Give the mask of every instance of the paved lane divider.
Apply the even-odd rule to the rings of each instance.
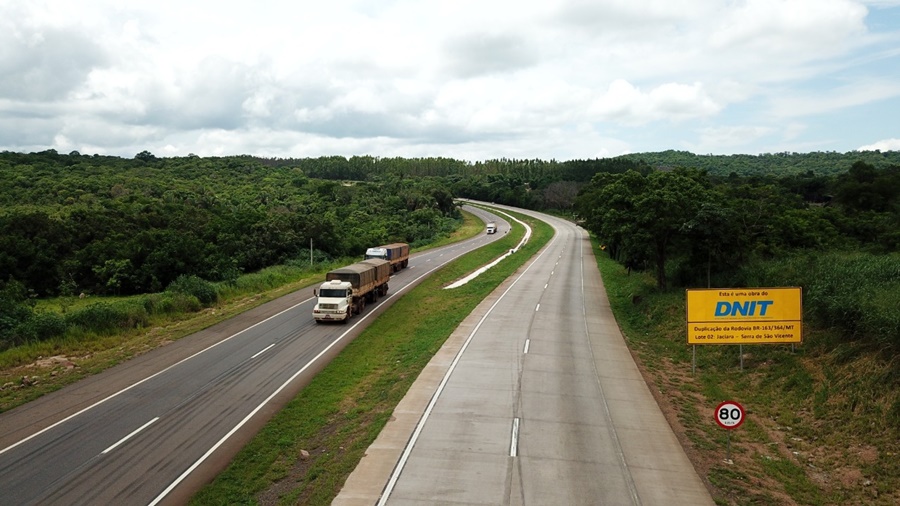
[[[159,417],[155,417],[114,444],[104,450],[101,454],[106,454],[113,450],[155,422],[159,420]]]

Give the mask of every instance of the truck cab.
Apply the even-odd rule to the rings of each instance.
[[[389,260],[388,250],[383,247],[375,247],[371,248],[368,248],[365,254],[365,259],[378,259]]]
[[[317,291],[314,292],[317,297],[317,301],[314,307],[313,314],[316,323],[320,323],[326,321],[341,321],[345,323],[349,320],[352,314],[353,302],[353,291],[351,283],[335,279],[322,283]]]

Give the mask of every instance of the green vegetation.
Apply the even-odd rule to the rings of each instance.
[[[803,290],[805,317],[810,323],[840,331],[845,342],[860,343],[895,355],[900,348],[900,243],[900,166],[881,172],[858,161],[835,182],[836,198],[830,207],[813,206],[798,194],[788,195],[769,184],[762,185],[717,181],[698,171],[678,169],[667,172],[598,173],[576,198],[575,205],[586,227],[601,241],[611,256],[630,270],[653,270],[657,289],[664,292],[671,287],[741,287],[800,286]]]
[[[83,298],[63,297],[17,306],[27,308],[36,306],[20,330],[36,331],[54,322],[64,326],[45,339],[35,339],[0,352],[0,412],[8,410],[156,347],[185,336],[287,293],[321,280],[325,273],[339,262],[312,265],[271,267],[259,272],[240,276],[234,283],[213,283],[217,302],[206,308],[195,295],[173,291],[125,297]]]
[[[27,305],[13,306],[29,310],[37,323],[45,319],[64,322],[73,321],[83,322],[83,326],[67,327],[63,335],[32,341],[0,352],[0,412],[8,410],[160,345],[175,340],[282,295],[321,281],[326,271],[357,260],[346,258],[324,263],[293,262],[288,265],[270,267],[258,272],[241,275],[236,281],[213,283],[217,301],[210,307],[204,307],[195,296],[172,290],[160,293],[122,297],[60,297],[51,299],[29,300]],[[464,212],[464,222],[458,230],[439,239],[431,246],[438,247],[483,232],[483,222]],[[209,283],[192,279],[187,284],[196,283],[203,288]],[[0,303],[11,300],[0,296]],[[8,313],[0,310],[0,318]],[[29,320],[29,325],[40,325]]]
[[[660,393],[658,400],[674,414],[673,427],[681,426],[690,442],[688,452],[697,470],[713,487],[717,504],[744,505],[767,504],[896,504],[900,498],[900,469],[896,457],[900,451],[900,380],[895,353],[885,353],[878,342],[855,342],[814,318],[806,319],[803,345],[794,349],[786,345],[743,346],[743,370],[738,346],[697,346],[697,371],[692,374],[691,347],[686,344],[685,294],[658,290],[655,279],[647,273],[629,273],[625,267],[611,260],[595,241],[595,252],[614,313],[644,372]],[[802,274],[778,261],[759,266],[753,275],[762,283],[772,287],[785,278],[805,282],[819,277],[825,285],[834,281],[829,272],[846,260],[826,256],[816,261],[807,258]],[[726,436],[713,420],[714,407],[726,398],[740,401],[748,412],[744,426],[731,432],[732,464],[724,462]],[[864,290],[882,294],[887,283],[878,276],[854,276],[852,272],[867,272],[867,268],[882,268],[882,258],[862,256],[849,261],[864,264],[849,271],[848,287],[860,283]],[[819,303],[804,298],[806,312]],[[871,304],[863,299],[856,306]]]
[[[495,288],[538,251],[552,236],[552,229],[544,223],[517,215],[532,226],[535,235],[520,251],[460,288],[446,291],[442,288],[503,254],[516,245],[523,235],[523,229],[517,226],[504,238],[470,253],[438,271],[400,299],[349,345],[236,456],[231,465],[193,499],[193,504],[255,504],[264,493],[270,502],[285,504],[329,504],[419,373],[462,320]],[[309,457],[300,457],[305,449]]]
[[[265,159],[251,156],[159,158],[145,151],[130,159],[50,152],[28,154],[0,152],[0,358],[1,410],[270,298],[318,280],[331,264],[358,257],[367,246],[399,241],[422,247],[451,234],[462,222],[452,198],[470,198],[573,216],[591,232],[622,271],[607,277],[607,289],[624,297],[617,314],[630,342],[664,391],[678,393],[673,403],[696,449],[719,448],[721,435],[703,426],[708,400],[740,394],[761,413],[740,437],[772,451],[750,446],[737,454],[758,465],[749,470],[710,465],[707,475],[733,503],[779,503],[786,494],[799,503],[880,502],[899,489],[896,438],[900,421],[900,310],[900,152],[868,152],[711,156],[674,151],[636,154],[609,159],[556,161],[502,159],[473,163],[444,158],[321,157],[314,159]],[[799,286],[803,289],[805,343],[795,354],[782,347],[755,347],[745,354],[749,372],[732,377],[738,353],[731,347],[703,349],[698,377],[673,374],[673,365],[691,363],[683,337],[683,288]],[[76,356],[82,366],[34,383],[22,367],[55,355]],[[860,433],[851,449],[838,442]],[[869,496],[857,495],[860,480]]]
[[[311,249],[314,262],[359,255],[369,246],[403,241],[415,246],[428,244],[459,227],[460,215],[442,181],[386,176],[375,181],[341,182],[309,178],[298,167],[267,167],[250,157],[206,158],[192,157],[162,159],[139,157],[132,160],[46,153],[27,155],[1,153],[0,158],[0,283],[15,279],[38,297],[77,295],[126,295],[164,291],[179,276],[196,276],[211,282],[234,281],[239,275],[310,258]]]
[[[745,177],[772,176],[781,177],[807,174],[811,172],[821,175],[837,175],[845,172],[850,164],[859,161],[877,168],[884,168],[900,165],[900,151],[869,151],[841,153],[835,152],[785,153],[769,153],[757,155],[701,155],[683,151],[669,150],[655,153],[639,153],[624,155],[620,158],[643,163],[660,168],[696,168],[717,176],[726,176],[735,175]]]

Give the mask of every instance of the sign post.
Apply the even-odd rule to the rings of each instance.
[[[743,407],[738,402],[729,400],[721,403],[715,409],[714,417],[717,423],[723,428],[729,431],[727,434],[727,449],[726,460],[731,462],[730,453],[730,430],[738,428],[743,423],[745,416],[745,412]]]
[[[780,288],[733,288],[711,289],[687,289],[686,296],[687,343],[691,345],[706,344],[739,344],[741,368],[743,370],[742,344],[793,344],[802,342],[802,292],[800,287],[784,287]],[[696,366],[695,352],[691,370]]]
[[[801,289],[797,287],[782,288],[690,289],[686,291],[687,332],[688,344],[789,344],[802,342],[802,310]]]

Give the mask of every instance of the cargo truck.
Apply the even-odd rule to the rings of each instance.
[[[389,261],[393,272],[396,272],[408,266],[409,252],[409,245],[405,243],[395,243],[391,244],[368,248],[365,254],[365,259],[377,258]]]
[[[377,298],[386,295],[388,290],[388,283],[391,273],[391,264],[387,260],[379,259],[369,259],[344,267],[332,270],[326,274],[325,280],[314,293],[317,297],[317,301],[314,307],[313,314],[316,323],[331,321],[339,321],[346,323],[353,315],[362,313],[366,302],[374,302]]]
[[[497,231],[496,224],[493,222],[489,222],[487,225],[486,229],[486,233],[489,234],[493,234]]]

